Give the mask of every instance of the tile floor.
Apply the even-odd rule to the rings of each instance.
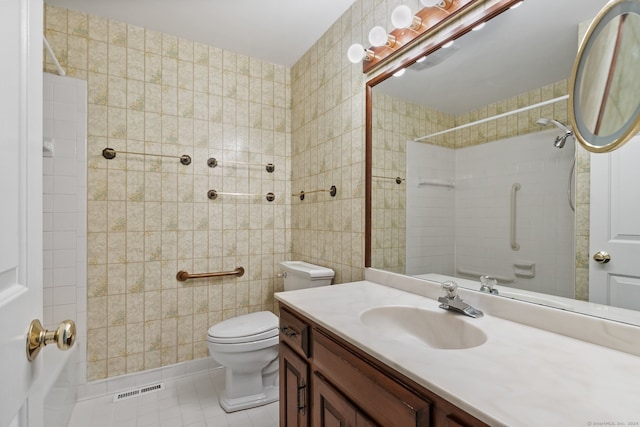
[[[164,381],[166,389],[114,403],[112,395],[81,401],[76,404],[68,427],[277,427],[279,418],[278,402],[251,409],[227,414],[218,404],[218,394],[224,389],[224,369],[217,369],[209,372],[189,376],[174,380]]]

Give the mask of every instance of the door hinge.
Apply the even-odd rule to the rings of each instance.
[[[302,411],[303,415],[305,413],[306,403],[306,385],[303,380],[303,382],[299,385],[298,384],[297,393],[297,405],[298,411]]]

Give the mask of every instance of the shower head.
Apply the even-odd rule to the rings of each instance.
[[[564,131],[564,135],[557,136],[554,142],[554,146],[558,148],[563,148],[565,144],[568,137],[573,137],[573,132],[571,128],[561,122],[554,119],[544,118],[539,118],[536,123],[542,126],[547,126],[550,124],[554,125],[563,131]]]
[[[554,146],[558,148],[563,148],[565,144],[568,137],[573,136],[573,131],[569,131],[564,134],[565,135],[557,136],[554,142]]]
[[[545,118],[541,118],[536,121],[537,125],[546,126],[552,124],[562,130],[566,133],[572,132],[570,128],[566,125],[554,119]]]

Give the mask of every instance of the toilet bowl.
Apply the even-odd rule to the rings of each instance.
[[[267,404],[278,400],[278,318],[271,312],[263,311],[235,317],[212,326],[208,331],[207,342],[211,357],[226,368],[225,381],[225,388],[219,399],[221,407],[228,412],[232,412]]]
[[[226,320],[211,327],[208,332],[207,343],[211,357],[226,368],[225,381],[225,388],[219,399],[221,406],[227,413],[255,407],[277,401],[279,397],[278,378],[279,371],[278,348],[279,337],[278,318],[271,312],[263,311],[239,316]],[[334,275],[334,270],[300,261],[288,261],[280,263],[283,273],[285,291],[330,285]]]

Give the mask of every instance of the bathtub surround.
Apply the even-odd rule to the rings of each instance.
[[[81,352],[82,345],[76,345],[65,351],[60,351],[54,346],[49,346],[41,351],[39,355],[43,362],[42,370],[35,383],[30,398],[30,403],[39,408],[43,408],[43,412],[34,411],[29,420],[30,425],[53,427],[67,427],[78,399],[79,389],[78,384],[82,384],[85,380],[84,375],[85,369],[78,369],[77,355]]]
[[[574,280],[574,215],[568,204],[566,183],[573,159],[573,145],[568,145],[565,150],[558,150],[552,144],[556,131],[539,132],[506,138],[487,144],[479,144],[454,150],[429,144],[407,142],[407,200],[406,205],[407,227],[406,235],[407,261],[405,274],[439,273],[454,276],[458,270],[480,272],[498,277],[514,278],[514,272],[519,272],[517,288],[571,298],[575,297]],[[503,224],[509,224],[509,199],[512,183],[522,184],[518,193],[517,240],[522,250],[514,251],[504,243],[509,241],[508,228]],[[445,187],[417,184],[428,179],[455,183],[455,190]],[[534,170],[522,165],[536,164]],[[534,271],[525,270],[533,264]],[[550,254],[546,247],[555,248]],[[533,277],[525,277],[534,272]]]
[[[417,183],[430,179],[435,179],[445,182],[455,182],[457,150],[445,147],[411,141],[406,143],[407,181],[406,191],[407,199],[406,208],[401,214],[406,217],[406,265],[404,273],[412,276],[426,272],[448,271],[453,277],[456,265],[456,221],[455,208],[457,201],[457,181],[455,189],[437,186],[421,186]]]
[[[84,80],[43,73],[43,128],[44,142],[53,149],[44,151],[43,162],[43,324],[46,329],[56,329],[62,320],[73,319],[76,323],[76,343],[73,358],[52,356],[45,359],[47,373],[66,369],[77,372],[77,382],[79,386],[86,382],[87,302],[87,191],[86,187],[87,165],[86,156],[87,134],[87,86]],[[65,363],[69,367],[50,366],[49,363]],[[65,381],[66,386],[75,392],[75,385]],[[66,395],[70,391],[66,389],[52,394]],[[56,380],[52,378],[46,384],[53,384]],[[51,348],[50,353],[59,350]]]
[[[402,100],[384,93],[384,89],[374,88],[372,100],[373,162],[372,175],[408,178],[406,154],[407,142],[423,136],[466,124],[561,96],[567,93],[567,81],[563,80],[494,103],[465,114],[452,115]],[[410,274],[414,267],[408,270],[405,250],[407,246],[405,216],[409,186],[416,186],[415,176],[412,182],[406,181],[399,185],[393,181],[373,178],[372,196],[372,266],[389,271]],[[563,101],[455,131],[423,140],[421,144],[458,149],[493,142],[510,137],[541,131],[541,127],[536,124],[537,119],[546,115],[567,121],[567,102]],[[428,262],[441,264],[437,257],[441,251]]]
[[[50,418],[45,418],[54,425],[64,426],[76,399],[81,400],[110,395],[116,392],[165,380],[172,380],[220,368],[218,363],[208,358],[188,361],[161,368],[148,370],[138,375],[126,375],[100,381],[87,382],[87,335],[86,220],[86,208],[87,198],[86,183],[87,163],[86,158],[87,86],[84,80],[44,73],[43,78],[44,101],[43,128],[44,140],[53,150],[43,152],[43,197],[44,201],[43,226],[44,237],[43,254],[44,261],[43,306],[43,323],[46,329],[55,329],[62,320],[74,319],[76,323],[77,339],[71,351],[61,352],[51,345],[43,350],[46,374],[39,378],[37,399],[43,399],[45,412],[55,413],[55,422]]]
[[[45,5],[45,33],[68,75],[87,81],[89,97],[88,112],[88,319],[87,378],[91,381],[207,357],[206,334],[209,326],[234,315],[274,308],[273,293],[283,285],[275,277],[275,266],[290,254],[288,230],[290,195],[289,69],[153,31],[57,7]],[[211,271],[232,270],[241,265],[247,270],[243,277],[177,282],[175,276],[180,269],[195,273]],[[119,151],[192,156],[192,164],[184,167],[175,159],[119,154],[111,161],[100,156],[107,146]],[[223,196],[212,202],[206,196],[210,188],[225,192],[258,193],[275,192],[276,200],[271,204],[262,198]],[[275,164],[275,173],[269,174],[263,168],[229,164],[210,169],[205,162],[210,157],[231,161]]]
[[[472,122],[564,95],[568,92],[568,81],[564,80],[498,102],[458,116],[452,116],[395,98],[373,89],[373,175],[407,177],[406,159],[396,160],[401,153],[404,157],[406,142],[420,136]],[[398,186],[393,182],[374,178],[372,196],[373,203],[372,226],[372,266],[389,271],[412,274],[407,270],[405,248],[406,222],[398,217],[399,213],[391,210],[404,211],[407,205],[405,191],[406,182]],[[484,123],[425,140],[426,144],[458,149],[488,143],[508,137],[543,131],[536,121],[541,117],[553,117],[568,123],[568,103],[563,101]],[[575,183],[575,285],[574,298],[588,302],[589,274],[589,203],[590,181],[590,154],[578,144]],[[424,122],[415,118],[425,114],[432,127],[424,132]]]

